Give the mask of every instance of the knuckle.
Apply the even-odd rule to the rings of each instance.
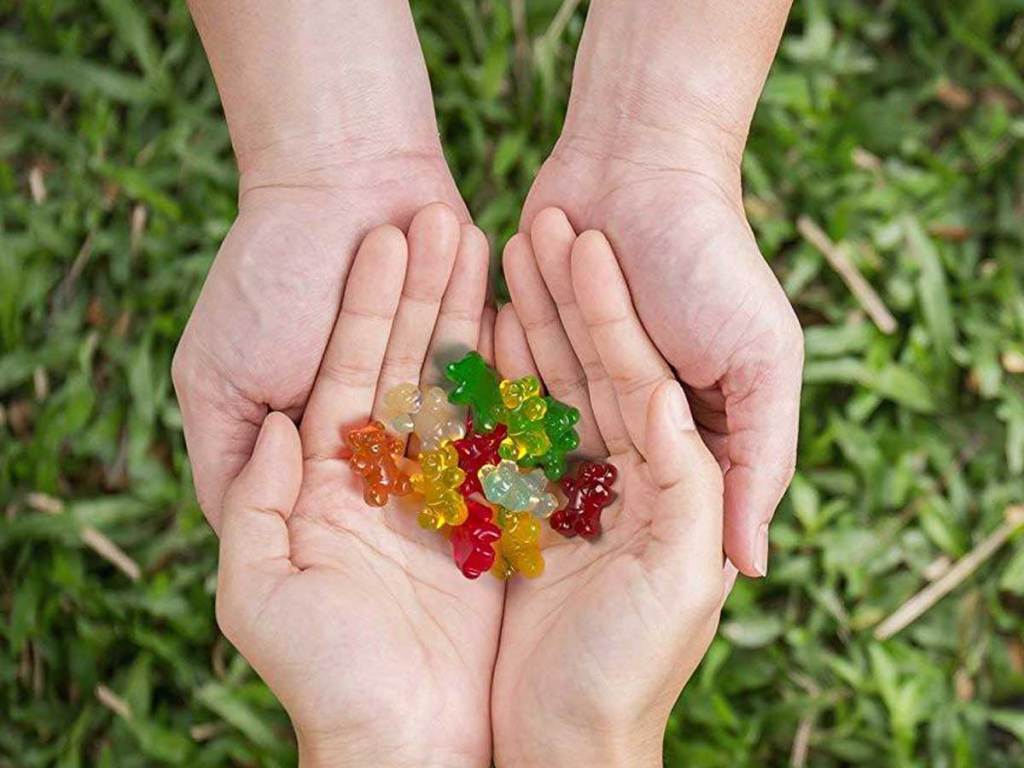
[[[191,388],[194,376],[193,372],[192,355],[187,341],[184,337],[176,348],[171,364],[171,378],[176,393],[180,396]]]
[[[783,353],[798,361],[801,366],[805,356],[804,343],[804,330],[791,306],[786,314],[787,318],[781,327],[781,345]]]
[[[613,377],[615,386],[620,398],[630,397],[639,393],[643,393],[651,391],[663,381],[667,380],[667,375],[660,373],[646,376],[617,376]]]
[[[707,621],[717,616],[721,608],[724,591],[724,576],[721,568],[708,567],[706,573],[700,574],[698,578],[694,580],[694,586],[689,592],[687,598],[687,609],[695,618],[701,621]]]
[[[522,324],[525,331],[535,334],[560,330],[560,320],[557,314],[552,312],[539,314],[535,316],[519,316]]]
[[[230,594],[230,589],[222,578],[215,597],[215,615],[218,626],[225,637],[235,645],[237,641],[241,630],[237,609]]]
[[[563,399],[568,396],[574,395],[586,389],[587,379],[581,369],[573,373],[565,375],[547,377],[545,380],[549,393],[556,398]]]
[[[349,388],[360,389],[367,388],[374,385],[378,378],[375,372],[363,365],[341,361],[330,361],[324,360],[319,374],[332,384]]]
[[[388,378],[392,376],[411,378],[418,378],[423,361],[423,356],[407,350],[390,352],[385,358],[382,364],[380,378]]]
[[[601,382],[607,379],[608,375],[603,365],[598,361],[586,361],[582,363],[584,369],[584,373],[588,383],[592,385],[596,383]]]

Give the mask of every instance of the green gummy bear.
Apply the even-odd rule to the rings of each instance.
[[[539,458],[528,457],[521,463],[527,466],[542,466],[546,477],[553,482],[563,477],[567,469],[566,455],[579,446],[579,436],[574,427],[580,421],[580,414],[578,410],[550,396],[544,396],[548,407],[544,417],[544,426],[550,442],[550,450]]]
[[[471,351],[460,360],[449,364],[445,371],[446,377],[457,386],[448,394],[449,401],[454,404],[468,406],[471,411],[474,431],[481,433],[490,432],[497,426],[503,407],[496,373],[477,352]]]

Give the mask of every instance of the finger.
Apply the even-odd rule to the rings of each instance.
[[[633,443],[642,454],[647,457],[645,433],[648,407],[654,392],[664,381],[674,379],[672,372],[649,338],[634,309],[627,285],[611,247],[604,235],[594,230],[581,234],[572,248],[572,281],[580,310],[603,366],[613,385],[619,410]]]
[[[618,454],[628,451],[632,446],[616,402],[613,388],[584,322],[576,299],[571,276],[571,252],[576,239],[575,231],[563,212],[555,207],[542,210],[534,219],[531,228],[531,241],[537,265],[546,285],[548,293],[555,303],[561,323],[587,379],[588,393],[600,434],[608,452]]]
[[[400,298],[406,270],[407,250],[405,235],[393,226],[385,225],[372,230],[363,240],[349,274],[340,311],[303,418],[301,430],[303,449],[306,458],[329,458],[338,456],[344,430],[368,420],[374,401],[383,359]]]
[[[577,429],[581,438],[580,451],[588,455],[606,455],[607,451],[599,427],[601,421],[592,404],[587,378],[561,322],[560,316],[536,263],[530,241],[525,235],[520,234],[513,237],[506,246],[503,258],[503,266],[515,310],[515,318],[525,332],[531,354],[544,385],[552,396],[580,410],[580,421]]]
[[[417,213],[410,225],[408,233],[408,261],[402,293],[383,361],[373,413],[375,418],[380,418],[385,394],[401,383],[419,384],[427,353],[459,248],[460,228],[455,214],[444,204],[436,203],[425,207]]]
[[[499,312],[495,333],[498,371],[505,378],[517,378],[527,375],[534,375],[544,380],[532,356],[526,333],[512,304],[506,304]],[[571,454],[598,457],[607,457],[607,452],[587,400],[585,404],[588,410],[588,417],[582,417],[575,427],[580,439],[579,447]]]
[[[485,361],[494,366],[495,354],[495,325],[497,312],[493,305],[489,304],[484,307],[481,323],[480,334],[478,344],[478,351]]]
[[[507,302],[498,311],[494,329],[495,347],[495,367],[503,379],[514,379],[529,375],[540,376],[532,356],[527,336],[512,304]]]
[[[433,332],[422,374],[424,386],[439,386],[445,381],[444,372],[446,365],[461,358],[469,351],[477,348],[480,338],[482,319],[486,299],[489,261],[489,247],[486,237],[481,230],[471,224],[463,224],[461,230],[456,258]]]
[[[213,530],[219,534],[224,493],[249,459],[261,424],[267,412],[267,407],[249,400],[211,373],[212,366],[196,352],[187,333],[174,357],[172,376],[182,416],[183,430],[193,475],[197,499]]]
[[[218,574],[218,618],[228,624],[248,607],[263,605],[277,584],[292,573],[287,522],[297,499],[302,479],[302,451],[296,426],[288,417],[278,412],[271,412],[264,421],[250,459],[226,494],[223,513]]]
[[[723,599],[725,579],[722,558],[723,498],[722,477],[717,464],[699,437],[682,388],[674,379],[661,382],[652,395],[647,413],[648,467],[653,482],[658,490],[654,504],[651,528],[651,541],[645,553],[648,567],[663,589],[681,599],[694,601],[691,607],[700,612],[718,611]]]
[[[793,342],[782,346],[789,351],[764,364],[767,368],[730,370],[723,379],[728,427],[728,453],[729,467],[725,475],[725,551],[740,571],[749,576],[765,576],[768,568],[768,527],[775,510],[793,475],[797,446],[801,376],[803,363],[802,336],[794,319]]]

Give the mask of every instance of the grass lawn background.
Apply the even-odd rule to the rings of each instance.
[[[667,766],[1024,766],[1024,536],[1011,536],[941,600],[888,640],[875,639],[878,624],[963,556],[978,557],[1024,492],[1024,1],[798,0],[756,119],[745,164],[747,209],[759,241],[805,324],[807,351],[799,472],[774,524],[770,579],[739,583],[725,610],[720,635],[682,697],[667,730]],[[173,349],[236,206],[235,169],[212,78],[184,3],[120,0],[0,0],[0,766],[289,765],[295,760],[287,719],[265,687],[215,629],[213,607],[216,544],[195,502],[168,369]],[[416,0],[416,11],[449,161],[471,209],[498,249],[513,230],[526,189],[558,133],[584,9],[560,0]],[[897,322],[893,333],[880,332],[822,252],[821,233],[874,288]]]

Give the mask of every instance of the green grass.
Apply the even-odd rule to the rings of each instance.
[[[1024,539],[1017,536],[911,625],[883,643],[874,639],[873,626],[1001,524],[1007,505],[1024,502],[1024,4],[1017,0],[919,3],[915,0],[806,0],[797,6],[757,117],[746,162],[748,210],[764,252],[781,278],[808,332],[799,473],[773,527],[772,573],[764,583],[741,582],[727,606],[720,635],[674,712],[666,742],[667,765],[771,766],[788,764],[794,743],[807,739],[807,766],[1024,766]],[[286,719],[273,698],[216,630],[212,612],[216,545],[194,500],[169,372],[170,358],[202,280],[235,212],[235,171],[214,85],[183,2],[0,0],[0,766],[288,765],[294,758]],[[521,200],[559,129],[582,11],[556,36],[547,33],[560,0],[528,0],[525,38],[503,1],[421,0],[415,4],[451,166],[479,223],[501,243],[515,225]],[[800,215],[820,224],[875,287],[899,324],[889,336],[877,330],[824,258],[796,230]],[[135,582],[87,545],[94,530],[110,538],[142,568]],[[128,706],[130,719],[102,703],[98,685]]]

